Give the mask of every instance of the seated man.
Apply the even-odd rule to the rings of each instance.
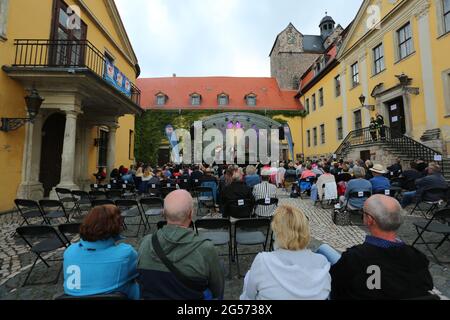
[[[372,185],[372,193],[384,193],[385,190],[390,190],[391,186],[389,179],[387,179],[384,175],[387,173],[383,166],[379,164],[377,164],[369,171],[371,171],[374,177],[369,181]]]
[[[164,205],[164,213],[167,220],[167,226],[160,230],[154,235],[150,235],[144,238],[140,247],[138,268],[140,275],[138,280],[141,286],[142,298],[150,300],[185,300],[222,299],[224,288],[224,274],[216,250],[210,241],[201,238],[190,228],[194,211],[193,200],[190,194],[184,190],[178,190],[171,193],[166,197]],[[172,266],[177,270],[177,274],[170,271],[167,262],[163,262],[154,247],[154,242],[159,243],[162,253]]]
[[[347,250],[331,269],[332,283],[331,299],[338,300],[394,300],[418,298],[428,296],[433,288],[433,279],[429,271],[429,262],[425,255],[413,247],[406,244],[397,238],[397,232],[403,222],[400,204],[393,198],[382,195],[375,195],[368,200],[364,207],[364,223],[368,227],[370,235],[366,237],[365,243]],[[318,252],[329,256],[330,250],[323,251],[319,248]],[[329,261],[336,262],[336,254],[331,254]]]
[[[270,171],[264,170],[261,172],[262,178],[262,182],[254,187],[253,192],[253,196],[256,201],[264,199],[271,199],[277,197],[277,189],[275,185],[269,183],[270,179]],[[273,205],[271,206],[257,206],[255,213],[257,216],[264,217],[272,217],[277,206]]]
[[[354,193],[363,192],[372,192],[372,186],[370,182],[364,179],[365,175],[365,170],[360,167],[356,167],[352,170],[354,170],[354,175],[355,179],[349,181],[346,190],[345,195],[340,198],[341,207],[347,206],[351,210],[357,210],[362,209],[367,198],[350,198],[350,194]]]
[[[420,199],[422,196],[427,190],[440,188],[445,189],[449,187],[442,173],[441,167],[436,164],[431,164],[427,170],[428,174],[426,177],[416,180],[417,191],[413,191],[404,193],[402,200],[402,207],[405,208],[411,204],[412,204],[415,199]],[[442,200],[441,198],[443,195],[436,194],[435,196],[430,194],[430,198],[424,200],[432,202]]]
[[[406,190],[411,191],[415,191],[416,187],[416,180],[417,180],[423,177],[421,173],[417,170],[417,165],[415,161],[410,162],[410,168],[409,170],[405,170],[402,174],[402,176],[404,180],[401,187]]]

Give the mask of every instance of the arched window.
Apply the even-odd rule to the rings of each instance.
[[[218,95],[218,105],[221,106],[225,106],[229,105],[229,95],[225,93],[222,93]]]
[[[168,97],[167,95],[162,92],[160,92],[156,94],[156,105],[159,106],[163,106],[167,103]]]
[[[200,106],[201,104],[201,100],[202,98],[200,94],[196,93],[192,93],[190,96],[191,100],[191,105],[194,106]]]
[[[247,105],[248,106],[256,106],[257,102],[257,98],[256,94],[252,93],[249,94],[245,97]]]

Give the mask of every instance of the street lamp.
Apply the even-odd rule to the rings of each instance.
[[[18,129],[24,125],[28,122],[33,123],[35,119],[39,112],[40,108],[42,104],[45,99],[41,97],[36,89],[32,89],[31,94],[26,96],[25,99],[26,104],[29,118],[1,118],[1,124],[0,131],[7,132],[13,131]]]
[[[374,110],[375,112],[375,106],[373,105],[366,105],[365,103],[366,101],[366,97],[362,94],[359,98],[360,103],[363,108],[367,108],[368,110],[373,112]]]

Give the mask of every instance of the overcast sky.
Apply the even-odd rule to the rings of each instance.
[[[326,11],[345,29],[356,15],[363,0],[115,0],[120,12],[135,51],[138,57],[142,71],[141,77],[167,77],[175,73],[179,76],[255,76],[259,77],[270,76],[270,60],[268,56],[277,35],[291,22],[304,34],[320,34],[319,23]]]

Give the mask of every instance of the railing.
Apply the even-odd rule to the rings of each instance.
[[[23,39],[19,39],[14,41],[15,49],[15,58],[13,66],[18,67],[47,68],[64,68],[68,69],[85,68],[93,72],[103,79],[105,72],[106,58],[104,54],[95,47],[92,43],[87,40],[45,40]],[[141,91],[131,82],[131,97],[129,97],[135,104],[140,105],[140,99]]]
[[[364,128],[350,132],[338,149],[335,153],[338,159],[343,158],[347,153],[351,147],[366,145],[378,142],[384,143],[386,145],[393,148],[403,155],[413,159],[422,159],[429,162],[435,161],[435,156],[439,156],[443,157],[441,153],[426,146],[404,135],[399,134],[388,127],[385,126],[376,130],[369,128]],[[444,169],[442,161],[436,161],[441,164],[443,170]]]

